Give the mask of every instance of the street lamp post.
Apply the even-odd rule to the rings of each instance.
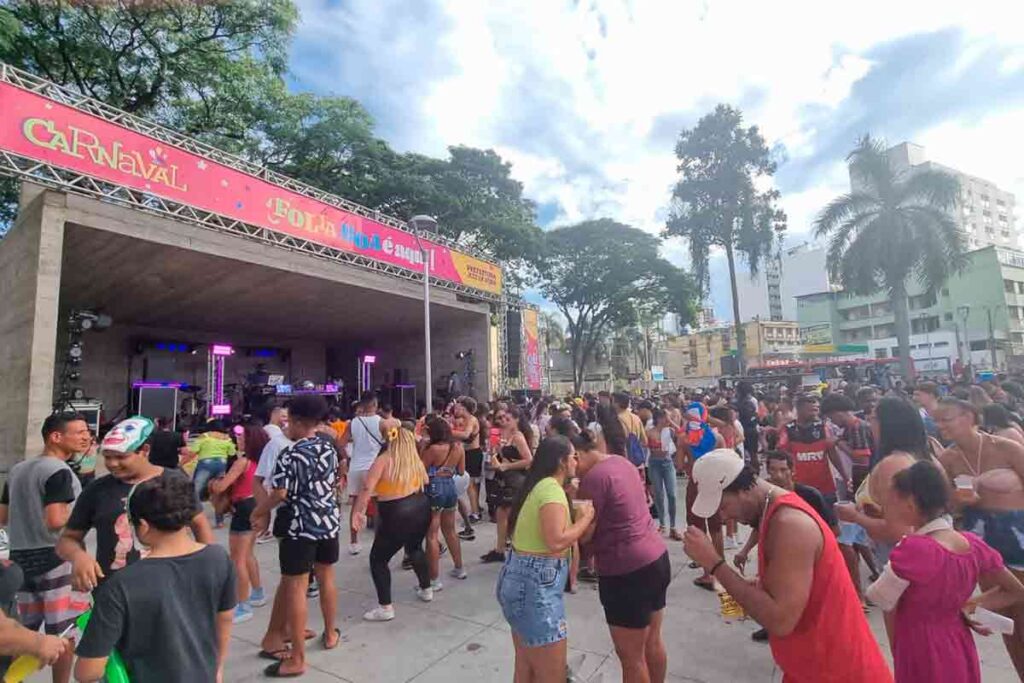
[[[970,312],[970,305],[961,305],[957,307],[957,311],[962,321],[964,336],[964,346],[966,350],[966,366],[972,366],[971,358],[970,339],[968,325],[968,320]],[[964,356],[961,354],[961,362],[964,363]]]
[[[424,331],[425,389],[425,402],[428,412],[432,410],[433,403],[432,380],[430,306],[430,252],[426,249],[419,236],[419,232],[437,232],[437,222],[435,218],[425,215],[416,215],[409,220],[409,224],[412,230],[423,260],[424,306]]]

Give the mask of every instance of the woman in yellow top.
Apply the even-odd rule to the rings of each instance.
[[[573,522],[563,484],[575,476],[576,456],[571,442],[563,436],[551,436],[541,442],[533,458],[520,493],[511,510],[512,548],[499,575],[496,597],[511,628],[515,652],[515,682],[566,681],[567,632],[563,596],[569,569],[568,549],[585,533],[594,517],[593,506],[587,501],[578,501]]]
[[[223,476],[226,472],[228,458],[237,454],[235,444],[228,432],[227,425],[221,420],[215,420],[208,423],[206,430],[196,441],[193,449],[198,459],[193,476],[194,487],[201,500],[205,500],[209,497],[208,484],[211,479]],[[220,529],[223,525],[223,515],[216,514],[216,527]]]
[[[387,444],[374,461],[353,506],[352,530],[357,533],[365,526],[367,508],[371,495],[376,495],[377,525],[369,559],[372,578],[377,592],[379,606],[363,614],[365,620],[372,621],[391,621],[395,615],[391,594],[391,577],[388,562],[402,547],[412,563],[418,580],[417,596],[423,601],[430,602],[433,598],[427,560],[422,546],[431,522],[430,502],[423,490],[428,481],[427,472],[418,454],[414,434],[401,426],[400,420],[388,419],[380,422],[381,433]]]

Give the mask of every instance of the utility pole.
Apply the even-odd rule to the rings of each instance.
[[[997,370],[997,357],[993,325],[991,307],[986,306],[987,313],[988,331],[988,341],[993,371]]]

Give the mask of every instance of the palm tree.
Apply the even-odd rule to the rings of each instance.
[[[931,292],[966,265],[966,235],[953,216],[960,197],[960,186],[957,177],[935,169],[912,169],[898,173],[891,165],[883,142],[865,135],[847,158],[853,190],[833,200],[821,211],[814,224],[815,236],[828,236],[827,266],[833,279],[853,294],[868,295],[884,288],[892,300],[902,374],[906,378],[913,377],[909,353],[910,322],[907,283],[912,275]]]

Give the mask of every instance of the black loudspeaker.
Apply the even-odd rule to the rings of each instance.
[[[522,339],[522,323],[521,312],[518,310],[508,310],[506,320],[506,341],[508,361],[507,374],[508,378],[518,378],[520,374]]]
[[[393,371],[393,385],[402,385],[409,384],[409,373],[407,368],[395,368]]]
[[[156,420],[161,418],[168,419],[173,429],[176,424],[178,403],[177,398],[179,390],[175,387],[140,387],[135,390],[135,409],[133,413]]]

